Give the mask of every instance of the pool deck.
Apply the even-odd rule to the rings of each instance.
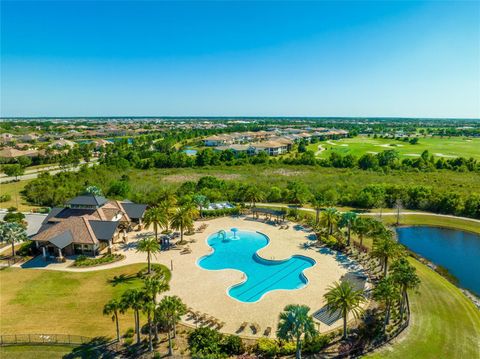
[[[197,242],[189,245],[193,253],[172,258],[174,268],[172,273],[171,290],[167,295],[178,295],[193,309],[212,316],[226,323],[221,332],[236,333],[242,322],[257,323],[261,328],[257,336],[261,336],[267,327],[271,327],[273,337],[277,326],[279,314],[287,304],[305,304],[310,306],[312,315],[324,306],[323,296],[328,286],[337,281],[348,272],[355,271],[358,267],[333,251],[323,250],[316,248],[304,249],[303,243],[316,243],[309,238],[312,234],[292,225],[286,230],[247,218],[238,218],[224,217],[205,222],[208,226],[204,233],[192,236]],[[303,271],[310,282],[303,288],[296,290],[279,290],[268,292],[260,301],[252,303],[240,302],[228,295],[227,290],[233,285],[243,281],[243,273],[236,270],[226,270],[212,271],[203,269],[197,265],[197,260],[207,254],[211,253],[211,249],[206,242],[208,236],[222,229],[228,230],[233,227],[243,230],[255,230],[263,233],[270,238],[270,243],[257,252],[262,258],[278,260],[290,258],[294,254],[307,256],[317,261],[314,266]],[[316,320],[318,327],[320,331],[327,331],[342,325],[341,320],[328,325]],[[253,336],[252,330],[248,327],[240,335]],[[162,260],[163,254],[159,256],[159,261],[169,265]]]

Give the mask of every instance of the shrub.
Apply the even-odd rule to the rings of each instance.
[[[6,222],[12,223],[16,223],[23,224],[25,217],[25,216],[23,213],[19,212],[9,212],[4,216],[3,220]]]
[[[132,338],[134,335],[134,329],[132,328],[128,328],[123,337],[126,338]]]
[[[4,195],[0,195],[0,203],[7,202],[11,200],[11,195],[7,194],[2,194]]]
[[[245,350],[244,345],[242,340],[239,336],[233,335],[227,335],[229,336],[225,336],[221,344],[222,353],[223,352],[229,355],[237,355],[242,354]]]
[[[283,342],[280,348],[280,354],[281,356],[285,356],[295,354],[296,350],[296,346],[295,342]]]
[[[276,341],[272,339],[266,338],[260,338],[258,341],[257,346],[257,350],[260,355],[263,355],[267,357],[275,357],[279,352],[279,347]]]
[[[303,345],[303,351],[307,354],[314,354],[319,352],[324,348],[330,343],[330,340],[329,336],[325,335],[317,335],[313,337],[306,340],[305,341]]]
[[[32,252],[35,246],[33,241],[29,240],[21,244],[20,248],[16,251],[16,254],[20,256],[26,256],[32,254]]]
[[[115,262],[121,260],[125,258],[125,256],[121,254],[107,254],[103,256],[98,258],[90,258],[83,255],[78,256],[73,265],[73,266],[80,267],[85,267],[94,266]]]
[[[216,330],[205,327],[201,327],[203,328],[198,328],[191,332],[189,336],[188,341],[191,352],[197,356],[222,357],[221,344],[223,337],[221,333]]]

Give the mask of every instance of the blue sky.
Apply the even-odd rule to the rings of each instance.
[[[261,116],[395,116],[418,117],[480,117],[480,2],[470,1],[298,2],[228,2],[94,1],[29,2],[1,0],[1,116],[106,116],[110,115]]]

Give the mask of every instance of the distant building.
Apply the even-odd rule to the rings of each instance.
[[[60,149],[58,148],[63,148],[67,147],[72,148],[77,145],[76,144],[76,143],[72,141],[63,139],[61,139],[55,141],[48,146],[51,148],[55,148]]]
[[[10,147],[6,147],[0,150],[0,158],[7,159],[11,159],[20,157],[24,156],[29,157],[36,157],[40,155],[39,151],[37,150],[21,150],[14,148]]]

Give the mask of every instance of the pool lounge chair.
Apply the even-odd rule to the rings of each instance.
[[[267,337],[269,337],[271,333],[272,329],[271,327],[267,327],[264,332],[264,336]]]
[[[248,324],[248,322],[243,322],[240,326],[238,330],[237,329],[237,333],[243,332],[247,326]]]
[[[258,323],[252,323],[250,327],[251,330],[254,335],[260,332],[260,327]]]

